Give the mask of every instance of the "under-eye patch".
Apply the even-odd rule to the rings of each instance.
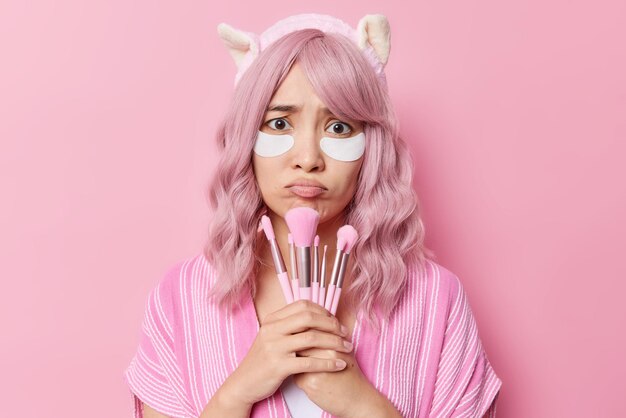
[[[357,160],[364,154],[365,146],[365,134],[362,132],[352,137],[346,138],[337,138],[323,137],[320,141],[320,147],[324,153],[335,160],[348,162]],[[276,157],[286,152],[294,146],[294,138],[290,135],[274,135],[259,131],[254,148],[254,152],[258,155],[264,157]]]
[[[335,160],[344,161],[354,161],[359,159],[364,154],[365,146],[365,134],[362,132],[352,137],[346,138],[337,138],[323,137],[320,142],[320,146],[324,153]]]
[[[286,152],[294,146],[294,138],[290,135],[272,135],[259,131],[254,148],[254,152],[258,155],[264,157],[276,157]]]

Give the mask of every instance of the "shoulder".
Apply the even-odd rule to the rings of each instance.
[[[215,271],[204,255],[201,253],[196,255],[180,260],[167,268],[152,292],[160,292],[161,294],[179,297],[186,288],[199,286],[204,287],[210,286],[215,278]]]
[[[447,301],[448,304],[452,303],[460,297],[464,295],[464,290],[462,282],[458,275],[449,269],[438,263],[427,258],[422,266],[415,264],[411,265],[408,269],[410,282],[415,285],[416,283],[424,291],[428,291],[432,294],[432,298],[435,298],[439,301]]]
[[[201,253],[180,260],[167,268],[156,286],[161,289],[170,291],[191,280],[201,280],[206,281],[212,278],[213,269],[204,255]]]
[[[214,270],[205,258],[204,254],[201,253],[178,261],[167,268],[155,286],[151,290],[148,298],[147,307],[154,314],[163,316],[164,323],[179,315],[184,306],[193,306],[193,302],[199,296],[208,290],[215,277]]]

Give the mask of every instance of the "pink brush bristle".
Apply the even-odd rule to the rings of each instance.
[[[314,246],[319,246],[320,240],[319,235],[316,235],[314,241]]]
[[[272,240],[275,239],[275,235],[271,221],[269,217],[265,215],[261,218],[261,224],[266,236],[268,240]]]
[[[344,225],[338,229],[337,234],[337,248],[342,249],[345,253],[349,253],[358,239],[358,234],[355,228],[350,225]]]
[[[312,245],[320,218],[319,213],[314,209],[306,207],[298,207],[289,210],[285,215],[285,220],[292,234],[294,243],[299,247],[309,247]]]

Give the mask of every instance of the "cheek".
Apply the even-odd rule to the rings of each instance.
[[[337,174],[337,185],[340,190],[341,195],[344,196],[349,200],[356,189],[360,170],[361,166],[361,161],[354,163],[339,165],[333,168]],[[349,197],[344,195],[349,194]]]
[[[253,168],[255,177],[259,186],[260,187],[264,189],[267,170],[267,168],[263,162],[259,161],[255,161],[253,164]]]
[[[279,171],[277,161],[273,161],[275,158],[260,158],[255,156],[253,159],[253,169],[256,180],[261,192],[264,197],[269,197],[277,187],[277,183],[276,179],[279,178]]]

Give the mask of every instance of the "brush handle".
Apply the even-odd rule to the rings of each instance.
[[[336,288],[335,291],[331,308],[331,312],[334,316],[336,313],[337,309],[341,293],[342,289],[343,288]]]
[[[313,301],[318,304],[319,304],[319,283],[317,282],[313,282],[312,285],[312,301]]]
[[[277,274],[280,283],[285,299],[288,305],[294,301],[293,296],[292,290],[290,284],[287,272],[284,272]]]
[[[330,311],[332,306],[333,298],[336,286],[334,284],[330,284],[328,288],[328,291],[326,297],[325,305],[324,305],[327,310]]]
[[[299,291],[300,293],[300,298],[302,299],[311,300],[311,287],[300,287]]]
[[[291,279],[291,283],[293,294],[293,301],[296,301],[300,299],[299,292],[299,281],[296,277],[296,279]]]
[[[323,307],[324,305],[326,292],[326,288],[324,287],[320,287],[319,290],[319,297],[318,302],[319,300],[319,305]]]
[[[293,296],[293,300],[295,301],[299,300],[299,284],[297,267],[295,247],[292,243],[289,243],[290,262],[292,274],[291,275],[291,281]]]

